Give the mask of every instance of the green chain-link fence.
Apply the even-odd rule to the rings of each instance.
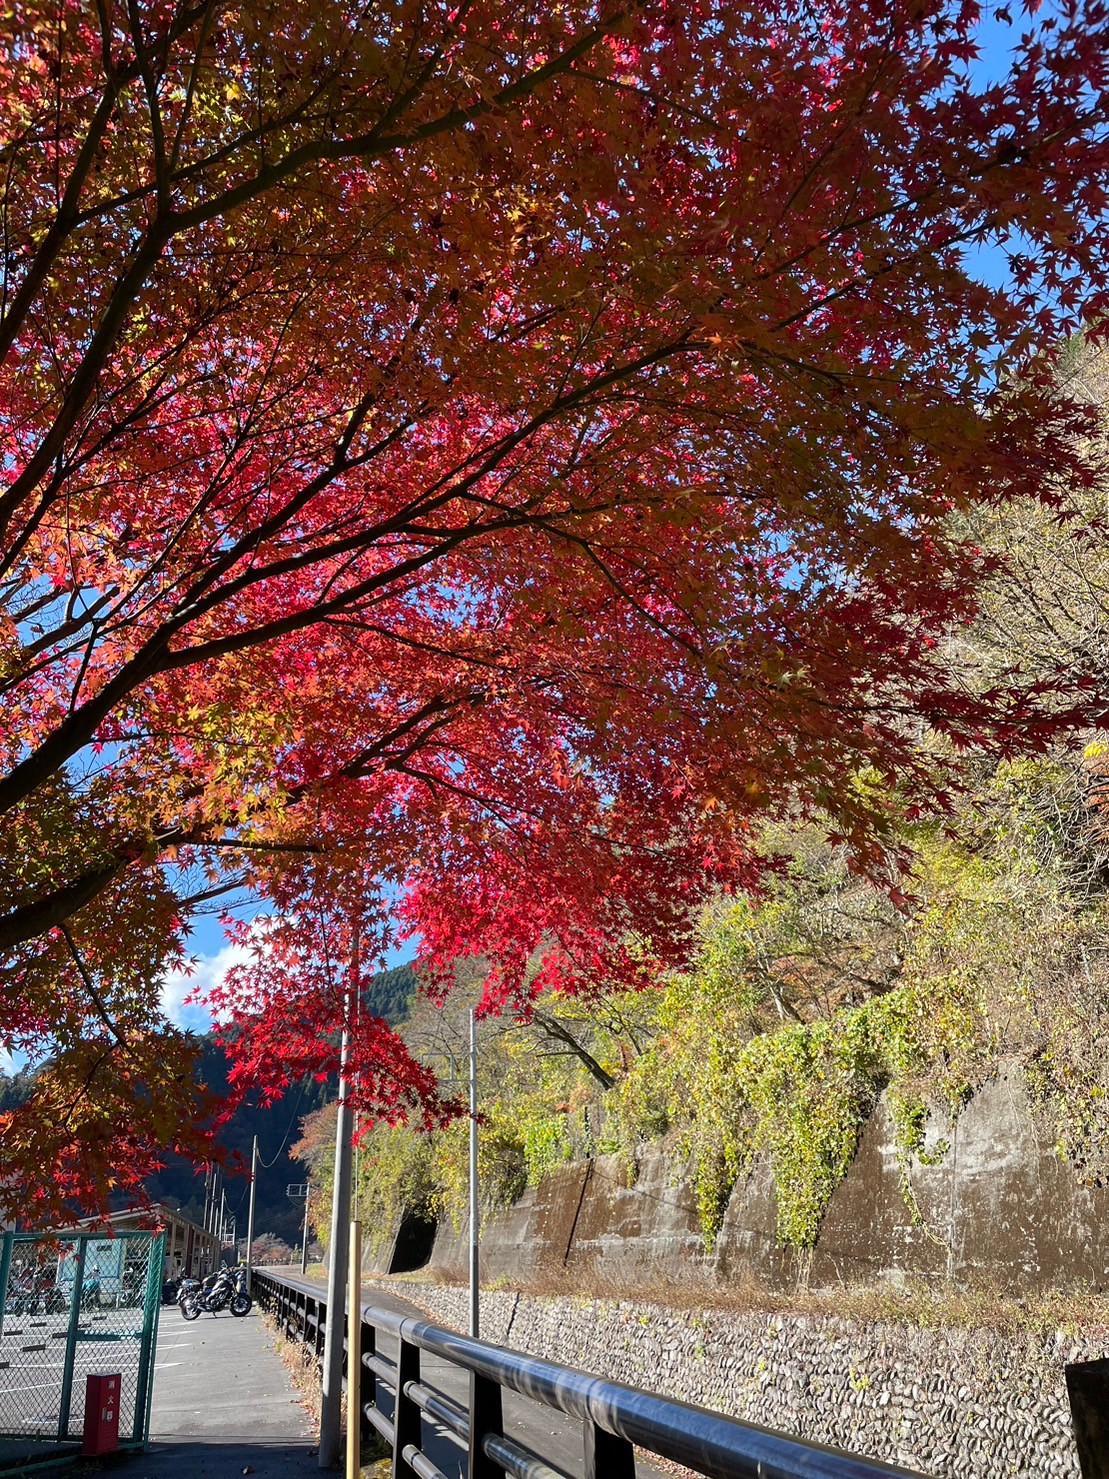
[[[86,1375],[100,1371],[121,1374],[120,1447],[142,1447],[147,1439],[153,1359],[162,1275],[164,1233],[128,1231],[111,1238],[85,1233],[39,1235],[4,1233],[0,1253],[0,1469],[52,1460],[81,1441]]]

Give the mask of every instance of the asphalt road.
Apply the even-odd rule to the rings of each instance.
[[[128,1479],[231,1479],[244,1474],[260,1479],[308,1479],[319,1475],[316,1428],[274,1347],[274,1338],[256,1310],[241,1320],[224,1313],[186,1322],[176,1305],[161,1308],[156,1354],[150,1450],[127,1464]],[[505,1432],[569,1476],[580,1476],[583,1465],[582,1424],[521,1396],[504,1393]],[[424,1418],[423,1448],[448,1479],[465,1479],[465,1458],[454,1438]],[[442,1359],[422,1353],[421,1379],[465,1407],[468,1399],[468,1376]],[[425,1320],[427,1315],[411,1303],[373,1286],[364,1290],[364,1299]],[[664,1479],[663,1470],[637,1459],[637,1474],[646,1479]],[[382,1410],[391,1416],[391,1400],[382,1384],[379,1390]],[[380,1354],[395,1362],[395,1345],[386,1338]]]
[[[175,1304],[160,1310],[151,1419],[151,1449],[127,1464],[127,1479],[230,1479],[245,1474],[263,1479],[319,1479],[314,1423],[274,1348],[274,1338],[257,1311],[239,1320],[226,1313],[186,1322]]]

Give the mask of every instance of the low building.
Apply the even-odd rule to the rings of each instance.
[[[97,1231],[102,1228],[116,1234],[129,1229],[164,1229],[166,1234],[164,1272],[164,1279],[184,1277],[202,1277],[216,1269],[221,1261],[222,1247],[220,1238],[163,1203],[154,1203],[150,1207],[126,1209],[101,1218],[93,1217],[79,1220],[69,1231]]]

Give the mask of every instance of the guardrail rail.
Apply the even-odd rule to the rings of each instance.
[[[582,1422],[583,1438],[581,1479],[635,1479],[635,1447],[716,1479],[877,1479],[881,1476],[922,1479],[912,1471],[816,1445],[710,1411],[456,1333],[422,1320],[370,1305],[363,1306],[359,1350],[362,1369],[362,1431],[377,1430],[393,1450],[395,1479],[448,1479],[425,1451],[424,1421],[463,1451],[467,1479],[580,1479],[553,1465],[504,1431],[502,1391],[513,1391]],[[304,1281],[256,1269],[253,1278],[256,1297],[287,1333],[321,1357],[327,1313],[323,1292]],[[441,1358],[469,1375],[469,1403],[465,1407],[421,1378],[421,1353]],[[381,1336],[397,1343],[392,1360],[381,1350]]]

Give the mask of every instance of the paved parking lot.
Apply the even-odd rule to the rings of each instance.
[[[274,1349],[274,1339],[256,1310],[240,1320],[225,1313],[186,1323],[175,1304],[161,1309],[151,1419],[151,1449],[127,1464],[127,1479],[231,1479],[235,1475],[254,1474],[259,1479],[295,1479],[318,1474],[314,1426],[286,1369]]]

